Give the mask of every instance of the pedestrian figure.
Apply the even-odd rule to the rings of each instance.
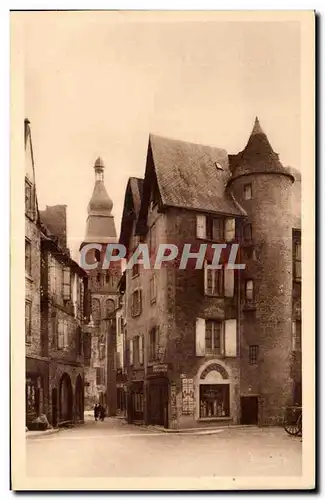
[[[97,402],[94,407],[94,415],[95,421],[97,421],[99,417],[100,406]]]
[[[106,417],[105,413],[105,409],[101,404],[100,406],[100,410],[99,417],[101,421],[104,421],[105,415]]]

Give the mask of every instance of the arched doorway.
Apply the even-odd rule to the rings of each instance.
[[[64,373],[61,379],[60,384],[60,421],[72,421],[73,417],[73,396],[71,380],[68,374]]]
[[[76,381],[75,394],[75,419],[78,421],[83,421],[84,407],[84,390],[82,377],[79,374]]]

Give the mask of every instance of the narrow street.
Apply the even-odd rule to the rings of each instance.
[[[301,474],[301,439],[287,435],[282,428],[260,428],[254,427],[221,429],[213,435],[195,434],[172,434],[127,424],[118,419],[108,419],[104,422],[95,422],[88,418],[83,426],[62,430],[58,433],[26,439],[26,451],[27,475],[37,477],[114,477],[219,476],[297,476]]]

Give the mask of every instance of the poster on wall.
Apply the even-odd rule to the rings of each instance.
[[[193,379],[189,379],[183,378],[182,381],[182,411],[183,415],[192,415],[194,411],[194,392]]]
[[[173,420],[177,420],[177,409],[176,390],[176,386],[177,385],[173,384],[171,386],[171,419]]]

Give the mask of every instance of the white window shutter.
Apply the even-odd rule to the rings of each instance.
[[[201,318],[197,318],[196,323],[196,356],[205,356],[205,319]]]
[[[197,237],[203,239],[207,238],[206,237],[206,216],[197,214],[196,223],[197,221]]]
[[[225,238],[227,242],[231,241],[235,239],[235,218],[227,218],[225,221]]]
[[[129,343],[130,347],[129,354],[130,354],[129,359],[130,357],[130,365],[133,365],[133,339],[130,339],[130,345]]]
[[[140,335],[139,340],[139,363],[142,364],[143,364],[144,360],[143,362],[143,335]]]
[[[235,319],[229,319],[224,322],[225,334],[224,339],[225,337],[225,356],[228,357],[236,357],[237,355],[237,320]]]
[[[224,273],[224,293],[225,297],[233,297],[234,295],[234,269],[230,269],[226,267],[225,266]]]

